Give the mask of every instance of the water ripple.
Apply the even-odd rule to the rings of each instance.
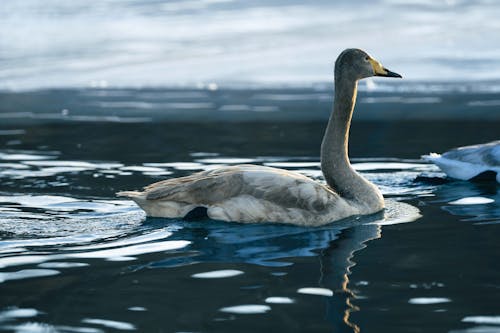
[[[85,200],[59,196],[37,195],[5,195],[0,197],[0,202],[5,209],[0,211],[0,232],[24,236],[49,238],[49,240],[41,240],[41,243],[48,242],[63,243],[68,241],[60,238],[53,239],[55,235],[61,237],[70,235],[80,238],[90,234],[96,237],[115,234],[121,230],[128,229],[139,224],[144,218],[144,213],[137,210],[135,205],[125,200]],[[24,246],[21,241],[17,245]],[[3,245],[0,241],[0,249]]]

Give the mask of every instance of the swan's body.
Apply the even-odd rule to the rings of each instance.
[[[207,214],[211,219],[229,221],[252,222],[284,222],[291,221],[298,225],[309,225],[313,220],[316,225],[325,224],[333,220],[355,214],[372,213],[368,208],[362,212],[329,188],[303,175],[297,173],[270,167],[251,165],[236,165],[198,173],[185,177],[171,179],[156,183],[145,188],[144,192],[124,192],[138,203],[146,212],[148,216],[159,217],[184,217],[195,208],[200,206],[207,207]]]
[[[496,181],[500,183],[500,140],[483,144],[461,147],[453,149],[442,154],[431,153],[431,154],[422,156],[422,158],[435,164],[450,177],[462,180],[469,180],[488,171],[496,173]]]
[[[356,49],[348,49],[341,53],[336,62],[335,71],[335,92],[334,107],[321,145],[321,167],[327,184],[323,185],[303,175],[285,170],[255,165],[241,165],[225,167],[214,170],[201,172],[185,177],[171,179],[155,183],[144,188],[142,192],[131,191],[121,192],[117,195],[131,197],[149,216],[175,218],[183,218],[196,207],[206,207],[208,217],[218,220],[242,222],[274,222],[308,226],[323,225],[350,216],[376,213],[384,208],[384,199],[378,188],[360,175],[351,167],[348,157],[348,140],[350,124],[357,93],[357,83],[359,79],[374,76],[402,77],[400,75],[387,70],[363,51]]]

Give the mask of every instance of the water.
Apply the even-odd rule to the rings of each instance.
[[[189,1],[66,1],[10,0],[0,4],[0,331],[5,332],[397,332],[500,332],[498,256],[499,252],[500,198],[498,183],[451,181],[438,168],[421,160],[420,155],[498,139],[500,96],[500,4],[496,1],[427,0],[329,1],[251,1],[211,0]],[[291,169],[323,182],[319,166],[319,146],[331,108],[333,61],[347,46],[364,48],[389,68],[404,75],[404,80],[371,79],[362,81],[351,134],[350,154],[355,168],[380,188],[386,200],[386,211],[372,216],[351,218],[316,229],[279,225],[246,225],[203,220],[190,221],[149,218],[132,202],[115,197],[117,191],[137,189],[159,180],[227,165],[250,163]]]
[[[247,89],[75,89],[1,93],[0,166],[0,330],[8,332],[110,332],[134,330],[144,332],[245,332],[285,330],[295,332],[460,332],[498,332],[498,301],[500,294],[497,269],[500,197],[497,183],[474,183],[446,180],[438,168],[421,160],[420,155],[435,151],[440,152],[455,146],[497,139],[499,120],[491,101],[499,98],[496,92],[457,91],[451,83],[441,90],[409,90],[412,85],[375,91],[362,87],[351,135],[351,154],[354,167],[381,188],[387,201],[386,212],[367,217],[353,218],[319,228],[306,228],[278,225],[247,225],[209,221],[190,221],[149,218],[132,202],[114,197],[117,191],[138,188],[158,180],[225,165],[251,163],[286,168],[322,181],[318,151],[331,104],[330,87]],[[478,113],[490,121],[479,121]]]

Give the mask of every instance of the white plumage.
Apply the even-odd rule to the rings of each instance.
[[[500,183],[500,140],[492,142],[456,148],[442,154],[431,153],[431,154],[422,156],[423,159],[435,164],[450,177],[462,180],[469,180],[485,172],[490,171],[496,173],[496,181]]]

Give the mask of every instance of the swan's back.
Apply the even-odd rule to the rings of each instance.
[[[353,207],[329,188],[307,177],[297,173],[269,167],[252,165],[236,165],[197,173],[184,177],[171,179],[155,183],[145,187],[143,192],[120,192],[119,195],[130,197],[145,210],[148,215],[174,218],[186,216],[189,212],[198,207],[206,207],[208,216],[213,219],[228,221],[247,222],[283,222],[301,225],[319,225],[331,222],[332,218],[338,219],[358,213]]]

